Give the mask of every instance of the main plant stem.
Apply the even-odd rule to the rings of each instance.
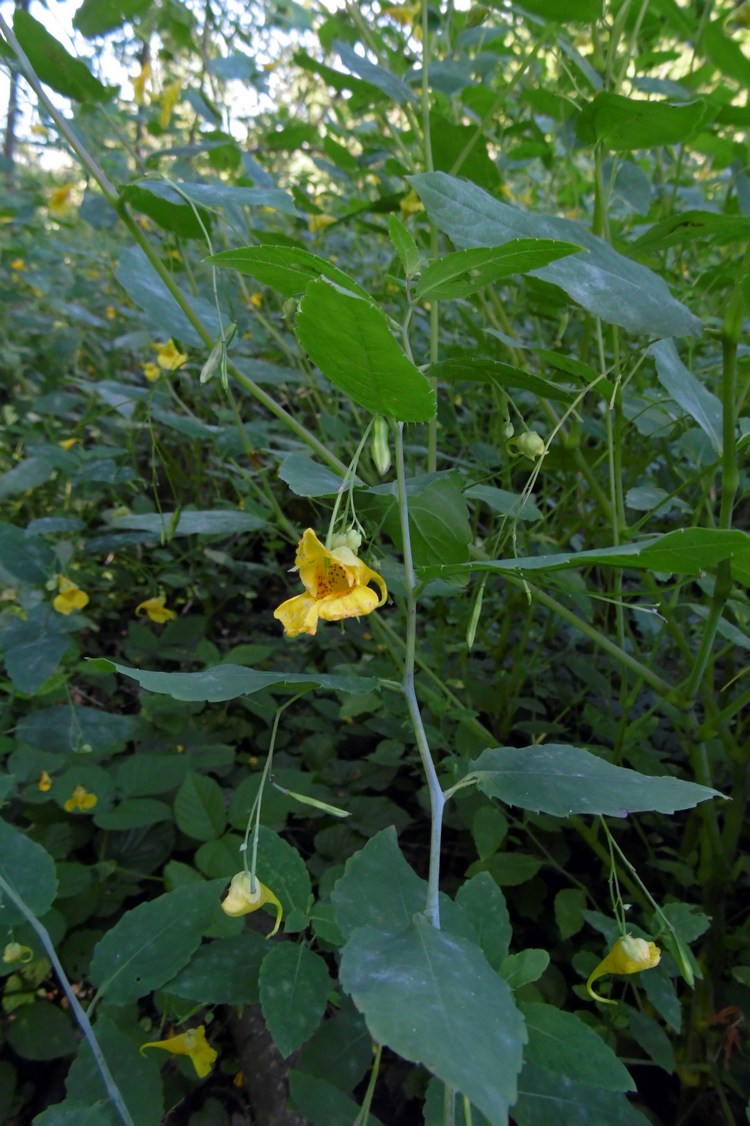
[[[439,887],[442,822],[445,800],[430,749],[416,694],[414,680],[416,653],[416,627],[417,623],[416,582],[411,544],[403,446],[403,422],[395,426],[397,491],[403,550],[406,597],[406,649],[403,670],[402,688],[429,791],[431,818],[429,869],[426,914],[436,928],[440,929],[439,898]]]

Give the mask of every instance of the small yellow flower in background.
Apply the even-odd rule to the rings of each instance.
[[[10,263],[10,268],[15,271],[20,272],[26,269],[25,261],[22,258],[18,257]]]
[[[67,184],[55,189],[51,194],[48,201],[48,210],[51,215],[55,217],[64,217],[69,211],[71,206],[70,199],[74,189],[74,184]]]
[[[207,1042],[205,1034],[205,1026],[201,1025],[183,1033],[169,1037],[163,1040],[143,1044],[140,1049],[141,1054],[148,1048],[157,1048],[175,1055],[185,1055],[189,1056],[199,1077],[204,1078],[209,1074],[218,1054]]]
[[[39,287],[35,286],[31,286],[31,291],[34,296],[38,299],[43,296],[43,291]]]
[[[75,811],[85,812],[96,806],[98,799],[96,795],[87,791],[82,785],[78,785],[69,799],[64,802],[63,807],[65,811],[71,813]]]
[[[162,372],[158,365],[155,363],[150,361],[141,364],[144,375],[149,382],[154,382],[161,378]]]
[[[163,623],[175,619],[177,616],[175,612],[165,606],[166,598],[163,594],[146,600],[140,603],[135,610],[136,616],[146,613],[150,620],[159,623]]]
[[[34,123],[31,127],[31,131],[32,135],[46,137],[48,134],[48,130],[46,126],[40,123]]]
[[[33,952],[29,946],[22,945],[17,942],[10,942],[5,946],[2,959],[5,964],[12,964],[17,962],[28,963],[33,959]]]
[[[180,353],[176,347],[172,339],[165,344],[155,344],[154,346],[157,353],[157,363],[160,368],[165,371],[174,371],[187,362],[187,354]]]
[[[57,445],[65,450],[69,450],[76,444],[80,442],[80,439],[77,437],[72,437],[58,441]]]
[[[404,6],[389,6],[381,9],[381,15],[388,16],[403,26],[407,26],[416,22],[420,13],[420,6],[417,4],[412,7]]]
[[[263,300],[262,294],[259,292],[255,292],[249,296],[249,302],[253,307],[257,309],[261,308]]]
[[[88,594],[73,582],[63,575],[58,575],[58,593],[53,600],[53,607],[57,612],[67,615],[86,606],[90,600]]]
[[[586,984],[587,991],[591,997],[603,1003],[617,1003],[601,996],[592,989],[592,983],[605,974],[632,974],[655,967],[660,962],[661,952],[654,942],[649,941],[626,934],[618,939],[605,957],[590,974]]]
[[[46,793],[52,788],[52,780],[50,774],[45,770],[43,770],[40,775],[37,787],[40,792]]]
[[[254,881],[254,887],[249,872],[241,871],[232,878],[228,892],[221,904],[223,912],[231,917],[239,917],[257,910],[266,904],[270,904],[276,909],[276,920],[273,929],[266,937],[270,938],[276,934],[282,921],[283,908],[279,900],[273,892],[256,877]]]
[[[170,123],[173,111],[179,101],[181,96],[182,84],[180,80],[175,80],[163,90],[161,98],[161,108],[159,122],[162,129],[166,129]]]
[[[424,211],[424,206],[416,191],[413,189],[401,199],[399,205],[401,212],[404,217]]]
[[[150,62],[146,61],[142,67],[138,75],[132,80],[134,91],[134,100],[139,107],[144,104],[145,86],[151,75],[151,69]]]
[[[311,233],[315,233],[335,223],[338,220],[333,216],[322,214],[313,214],[308,217],[308,229]]]
[[[312,529],[307,529],[298,545],[295,564],[307,593],[295,596],[281,604],[274,612],[274,617],[281,621],[287,636],[294,637],[301,633],[316,634],[318,620],[336,621],[368,614],[384,604],[387,597],[385,580],[359,559],[351,547],[360,545],[354,540],[347,544],[346,537],[339,537],[330,550],[321,543]],[[373,581],[380,589],[380,596],[368,585]]]
[[[114,320],[117,315],[117,311],[114,306],[108,305],[105,310],[105,314],[106,318],[110,320]]]

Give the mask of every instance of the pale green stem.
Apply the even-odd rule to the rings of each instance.
[[[370,1110],[379,1072],[383,1047],[381,1043],[376,1043],[373,1062],[366,1092],[362,1103],[358,1113],[355,1118],[352,1126],[367,1126],[370,1114]]]
[[[403,549],[406,596],[406,646],[402,685],[429,793],[431,814],[430,849],[426,914],[436,928],[440,928],[439,900],[440,856],[443,812],[445,801],[429,746],[414,686],[417,612],[416,599],[416,578],[413,564],[405,474],[403,436],[403,422],[395,425],[396,466],[398,502]]]
[[[82,1008],[58,957],[51,939],[45,927],[8,882],[0,874],[0,889],[23,915],[38,936],[53,967],[75,1017],[88,1044],[109,1096],[117,1115],[126,1126],[136,1126],[129,1112],[100,1047],[87,1013]]]

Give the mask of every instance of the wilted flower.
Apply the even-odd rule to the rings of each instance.
[[[12,964],[17,962],[28,963],[33,959],[33,951],[29,946],[22,945],[17,942],[10,942],[5,947],[3,952],[2,961],[6,964]]]
[[[282,920],[283,909],[279,900],[273,892],[256,878],[252,879],[248,872],[241,871],[232,878],[228,892],[221,904],[222,909],[229,917],[239,917],[257,910],[266,904],[270,904],[276,909],[276,921],[273,929],[267,937],[273,937],[277,932]]]
[[[64,802],[63,808],[69,813],[76,812],[85,812],[94,807],[97,803],[98,799],[96,795],[87,791],[82,785],[77,785],[71,797]]]
[[[141,1054],[148,1048],[157,1048],[176,1055],[185,1055],[189,1056],[199,1077],[203,1078],[209,1074],[218,1054],[207,1042],[205,1032],[205,1026],[201,1025],[163,1040],[143,1044],[140,1049]]]
[[[70,198],[74,189],[74,184],[66,184],[54,190],[51,194],[48,201],[48,210],[51,215],[58,218],[63,217],[67,214],[70,209]]]
[[[157,363],[160,368],[165,371],[175,371],[185,363],[188,359],[187,354],[180,353],[176,347],[172,339],[165,344],[156,344],[155,347],[157,354]]]
[[[166,129],[170,122],[174,108],[179,101],[181,94],[182,84],[180,80],[175,80],[163,90],[161,98],[161,106],[159,122],[162,129]]]
[[[151,75],[151,69],[150,62],[146,61],[142,66],[138,75],[133,79],[134,97],[135,101],[138,106],[143,106],[144,100],[145,86]]]
[[[53,600],[53,607],[57,612],[67,615],[77,610],[82,609],[90,602],[89,595],[73,582],[63,575],[58,575],[58,593]]]
[[[613,1001],[602,997],[592,989],[592,983],[605,974],[632,974],[655,967],[660,962],[661,952],[654,942],[646,940],[627,934],[618,939],[605,957],[590,974],[586,984],[586,989],[591,997],[603,1003],[616,1003]]]
[[[329,550],[321,543],[312,529],[307,529],[298,545],[295,564],[307,593],[298,595],[282,603],[274,612],[274,617],[282,622],[287,636],[294,637],[301,633],[315,635],[319,618],[330,622],[369,614],[384,603],[387,597],[387,589],[384,580],[357,557],[351,545],[341,544]],[[380,590],[380,598],[369,584],[375,582]]]
[[[146,600],[140,603],[135,610],[136,616],[146,613],[150,620],[159,623],[163,623],[174,619],[177,617],[176,613],[165,606],[166,598],[163,594]]]

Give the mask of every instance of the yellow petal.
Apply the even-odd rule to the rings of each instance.
[[[281,604],[274,612],[273,616],[281,622],[288,637],[293,637],[302,633],[312,635],[316,633],[319,614],[319,604],[308,594],[301,594],[290,599]]]
[[[83,786],[78,785],[69,799],[66,800],[63,807],[67,812],[72,812],[76,811],[83,812],[87,811],[92,808],[97,804],[98,799],[96,795],[87,791]]]
[[[147,1047],[161,1049],[176,1055],[185,1055],[189,1056],[195,1068],[197,1075],[202,1078],[208,1075],[218,1054],[207,1042],[205,1034],[205,1027],[203,1025],[190,1029],[185,1032],[156,1042],[148,1042],[142,1045],[140,1049],[141,1055]]]
[[[257,910],[266,904],[270,904],[276,909],[276,919],[274,927],[267,937],[273,937],[277,932],[282,921],[283,909],[279,900],[273,892],[256,877],[254,883],[248,872],[243,871],[236,874],[231,880],[229,890],[221,905],[223,912],[231,917],[239,917]]]
[[[369,587],[359,586],[348,593],[340,596],[334,596],[321,600],[319,607],[319,617],[327,621],[336,621],[366,615],[375,610],[380,604],[377,593]]]
[[[176,613],[165,606],[166,599],[164,595],[142,601],[136,608],[135,612],[137,617],[145,612],[151,621],[162,623],[175,619],[177,617]]]
[[[67,615],[76,610],[83,609],[90,601],[88,594],[63,575],[58,575],[58,582],[59,593],[53,600],[53,607],[57,612]]]
[[[602,997],[591,988],[594,981],[606,974],[630,974],[640,972],[654,967],[660,962],[661,952],[654,942],[649,941],[626,934],[618,939],[605,957],[595,968],[589,976],[586,986],[589,995],[603,1003],[616,1003],[613,1001]]]
[[[43,770],[40,775],[38,786],[38,790],[41,792],[48,792],[52,786],[52,781],[51,777],[47,771]]]

